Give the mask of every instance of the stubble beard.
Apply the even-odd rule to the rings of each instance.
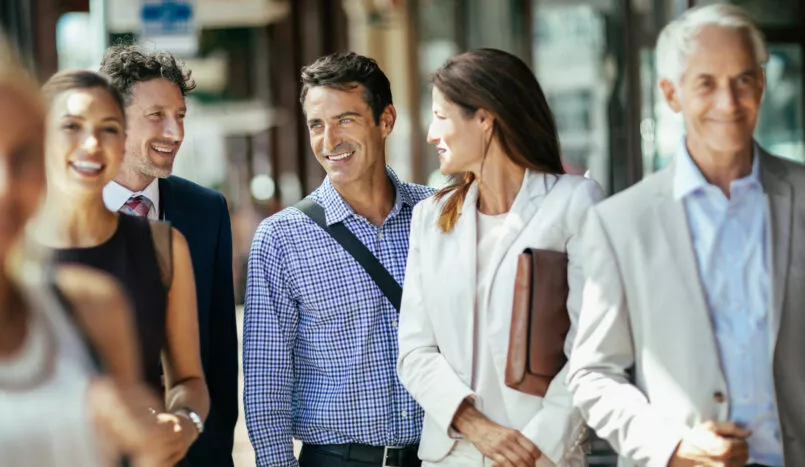
[[[154,164],[148,155],[143,155],[140,153],[128,153],[125,157],[122,165],[119,170],[119,174],[117,178],[134,184],[145,182],[149,183],[154,179],[161,178],[165,178],[171,175],[172,171],[172,165],[167,168],[160,167]]]
[[[165,178],[171,175],[173,167],[172,163],[165,167],[156,165],[151,159],[149,154],[147,154],[138,156],[135,170],[144,177],[153,178]]]

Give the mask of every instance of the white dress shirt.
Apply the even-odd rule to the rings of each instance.
[[[730,420],[738,422],[753,432],[749,439],[750,461],[772,466],[783,465],[782,448],[772,373],[768,316],[770,308],[770,263],[767,243],[769,238],[767,204],[760,178],[759,154],[754,150],[752,174],[731,182],[729,198],[717,187],[708,183],[690,156],[683,141],[677,157],[673,196],[684,204],[701,279],[712,321],[723,370],[729,387]]]
[[[121,185],[115,181],[113,181],[106,185],[103,190],[103,197],[104,203],[108,209],[114,212],[119,211],[132,196],[141,195],[150,200],[152,204],[147,217],[151,220],[159,220],[159,199],[160,201],[158,179],[156,177],[143,191],[134,192]]]

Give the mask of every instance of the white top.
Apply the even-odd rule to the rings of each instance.
[[[152,205],[147,217],[151,220],[159,220],[160,204],[160,195],[158,181],[160,179],[156,178],[143,190],[138,192],[134,192],[114,181],[107,184],[103,190],[103,200],[108,210],[115,212],[119,211],[132,196],[141,195],[147,198],[151,201]]]
[[[493,356],[488,344],[488,325],[491,313],[510,312],[510,310],[489,309],[486,302],[481,297],[487,297],[494,274],[492,259],[493,252],[504,232],[503,227],[508,213],[497,215],[486,215],[478,211],[477,218],[476,297],[475,342],[473,360],[473,372],[471,380],[471,389],[476,393],[475,407],[488,418],[492,421],[503,426],[511,426],[506,409],[500,379],[497,372]]]
[[[64,467],[92,467],[111,466],[112,462],[104,462],[101,458],[112,459],[100,453],[99,443],[88,416],[86,403],[88,386],[94,371],[93,365],[75,327],[63,314],[62,308],[51,293],[43,288],[26,292],[32,311],[27,328],[27,336],[22,347],[13,357],[0,359],[0,449],[0,467],[33,466]]]

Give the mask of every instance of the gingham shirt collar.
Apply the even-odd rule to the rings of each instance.
[[[345,201],[332,184],[328,176],[326,177],[322,184],[315,192],[313,198],[324,208],[328,227],[333,224],[344,221],[350,217],[357,215],[350,205]],[[415,206],[416,202],[409,191],[407,186],[401,182],[396,173],[388,166],[386,166],[386,173],[395,190],[395,201],[388,218],[392,218],[399,212],[403,205]]]

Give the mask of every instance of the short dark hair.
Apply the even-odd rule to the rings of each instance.
[[[58,73],[52,76],[42,87],[42,96],[48,108],[52,105],[55,98],[59,95],[65,92],[78,89],[86,89],[99,88],[107,92],[113,99],[119,108],[125,119],[125,106],[123,97],[119,89],[112,84],[107,78],[95,72],[84,70],[66,70]]]
[[[191,78],[191,71],[185,71],[180,63],[171,54],[163,52],[149,52],[136,45],[116,45],[107,49],[100,66],[100,72],[108,77],[112,83],[120,90],[126,105],[130,105],[132,98],[132,89],[135,84],[161,78],[166,79],[179,87],[184,97],[197,86]]]
[[[364,99],[372,110],[375,123],[379,123],[381,115],[386,107],[393,104],[390,84],[388,78],[373,59],[351,52],[340,52],[321,57],[311,64],[302,68],[301,76],[302,88],[300,98],[300,102],[303,106],[308,92],[312,87],[323,86],[340,90],[346,90],[353,89],[358,85],[362,86],[364,91]]]

